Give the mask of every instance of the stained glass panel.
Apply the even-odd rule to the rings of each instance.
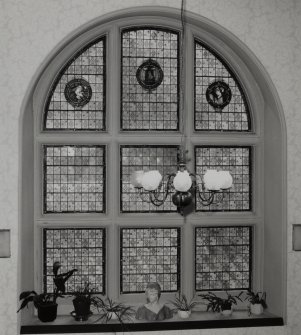
[[[87,46],[78,52],[59,74],[52,88],[45,112],[44,129],[51,130],[105,130],[105,37]]]
[[[144,292],[148,282],[157,282],[160,284],[162,291],[168,292],[177,291],[180,287],[180,228],[148,228],[144,229],[138,228],[123,228],[121,231],[121,293],[133,293]]]
[[[93,212],[105,212],[105,146],[65,146],[44,146],[44,213],[51,213]]]
[[[141,199],[135,188],[131,184],[130,179],[131,175],[134,171],[145,170],[143,171],[158,170],[163,177],[163,184],[162,191],[163,191],[167,181],[167,175],[177,171],[178,150],[178,146],[146,146],[121,146],[121,160],[120,158],[121,166],[121,212],[169,212],[176,211],[176,208],[173,204],[171,198],[171,194],[168,195],[164,204],[158,207]]]
[[[90,288],[96,291],[94,292],[105,294],[105,230],[98,228],[96,229],[92,228],[78,229],[44,229],[44,291],[50,293],[54,288],[52,267],[54,262],[59,261],[61,265],[60,273],[65,273],[73,269],[79,270],[73,274],[66,282],[66,294],[71,293],[83,288],[86,283],[90,283]]]
[[[121,128],[124,130],[178,130],[178,103],[179,87],[178,82],[179,78],[178,39],[178,33],[173,32],[161,29],[147,27],[122,31],[122,77]]]
[[[231,290],[250,289],[251,285],[252,247],[252,227],[197,227],[195,231],[195,285],[196,291],[219,290]]]
[[[198,175],[203,176],[207,169],[225,170],[229,171],[233,178],[233,185],[230,190],[224,192],[224,197],[222,202],[208,206],[204,206],[202,205],[198,196],[196,196],[196,211],[250,211],[252,208],[251,181],[251,147],[233,147],[223,146],[219,147],[211,146],[197,146],[195,149],[195,170]]]
[[[237,80],[223,61],[212,51],[197,41],[195,43],[195,130],[218,131],[250,131],[251,127],[249,111],[245,96]]]

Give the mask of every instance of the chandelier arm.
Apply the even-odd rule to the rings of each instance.
[[[151,203],[150,196],[149,192],[150,193],[151,192],[145,191],[144,191],[142,187],[140,188],[138,188],[138,192],[140,199],[144,202]]]
[[[163,195],[161,200],[160,197],[161,194],[162,196],[161,188],[162,190],[163,183],[161,182],[156,190],[148,192],[148,196],[149,198],[147,202],[150,203],[154,204],[153,205],[158,207],[162,205],[166,200],[169,193],[172,188],[172,178],[176,175],[173,173],[168,175],[167,176],[167,181]]]

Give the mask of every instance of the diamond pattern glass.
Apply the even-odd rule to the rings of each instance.
[[[121,129],[126,130],[178,130],[178,113],[179,108],[178,103],[179,87],[178,83],[179,79],[178,38],[178,33],[161,29],[147,27],[122,31],[122,94],[121,109],[122,113],[121,118]],[[163,72],[163,80],[161,84],[154,89],[145,89],[139,82],[137,72],[139,68],[148,60],[155,61],[159,66]],[[145,77],[155,77],[154,66],[145,72]]]
[[[69,61],[65,67],[59,74],[53,86],[50,94],[45,112],[44,127],[45,130],[105,130],[105,38],[101,38],[81,50]]]
[[[195,231],[195,285],[196,291],[217,290],[233,290],[250,289],[251,285],[252,248],[252,227],[197,227]]]
[[[162,291],[168,292],[177,291],[180,287],[180,228],[121,228],[121,293],[135,293],[144,292],[148,282],[157,282],[160,284]]]
[[[203,176],[207,169],[225,170],[229,171],[233,178],[233,184],[230,190],[225,191],[223,201],[219,203],[208,206],[203,206],[200,201],[199,197],[196,194],[196,211],[248,211],[252,210],[251,178],[251,147],[233,147],[223,146],[219,147],[213,146],[195,146],[195,170],[198,175]]]
[[[198,41],[195,41],[195,126],[195,130],[204,131],[251,131],[251,122],[248,107],[244,93],[237,79],[222,59],[211,50]],[[217,90],[211,91],[212,95],[207,93],[209,86],[215,82],[222,82],[223,86],[222,90]],[[229,87],[232,95],[230,102],[225,104],[223,100],[230,98],[225,96],[225,87]],[[213,107],[209,102],[219,103],[225,107],[219,108]],[[222,95],[220,98],[220,91]]]
[[[90,283],[89,287],[97,293],[105,294],[105,229],[95,228],[89,228],[81,229],[78,228],[74,229],[43,229],[44,237],[43,247],[44,253],[44,292],[52,293],[54,288],[52,267],[54,262],[59,261],[61,264],[60,273],[65,273],[75,268],[77,271],[66,281],[66,295],[83,288],[86,283]]]
[[[44,146],[44,213],[63,213],[86,212],[105,212],[105,146],[47,146]]]
[[[163,185],[162,190],[164,190],[167,180],[166,176],[177,171],[178,151],[178,146],[156,146],[148,145],[140,146],[121,146],[120,153],[121,157],[120,161],[121,165],[120,172],[121,170],[121,212],[171,212],[176,211],[176,207],[173,204],[171,198],[171,194],[168,195],[166,200],[163,205],[158,207],[141,199],[137,191],[131,184],[130,179],[131,175],[134,171],[145,170],[143,171],[158,170],[163,177]]]

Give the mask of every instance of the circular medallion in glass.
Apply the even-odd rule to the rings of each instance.
[[[163,79],[164,76],[163,71],[158,62],[152,59],[148,59],[148,60],[142,63],[137,70],[136,75],[137,80],[143,89],[152,90],[156,88],[162,83]]]
[[[69,103],[74,107],[82,107],[87,104],[90,100],[92,95],[92,90],[90,84],[85,80],[81,78],[75,78],[77,79],[73,79],[66,84],[64,92],[65,97],[68,103]]]

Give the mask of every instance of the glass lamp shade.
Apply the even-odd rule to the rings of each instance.
[[[219,176],[220,184],[220,189],[227,189],[231,188],[231,187],[233,183],[233,179],[229,171],[220,171],[218,172]]]
[[[233,179],[229,171],[228,171],[207,170],[205,174],[204,175],[204,180],[205,188],[210,191],[218,191],[222,189],[227,189],[231,187],[233,183]]]
[[[152,191],[156,190],[159,186],[162,179],[162,176],[158,170],[154,170],[146,172],[145,172],[142,177],[141,180],[142,187],[147,191]]]
[[[142,178],[144,174],[144,172],[143,170],[140,170],[136,171],[132,172],[132,173],[130,177],[130,182],[133,186],[134,187],[138,188],[142,188]]]
[[[192,185],[192,180],[188,172],[186,171],[178,171],[176,175],[173,180],[173,185],[177,192],[178,191],[182,192],[186,192],[190,189]]]
[[[203,177],[205,186],[206,189],[212,191],[216,191],[220,190],[218,179],[218,174],[217,170],[207,170]]]

